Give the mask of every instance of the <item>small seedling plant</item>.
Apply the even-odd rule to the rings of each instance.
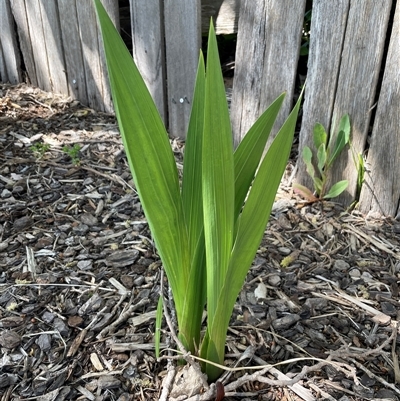
[[[42,142],[38,142],[31,146],[30,145],[30,149],[33,153],[35,157],[39,160],[43,158],[45,154],[50,148],[50,144],[46,144]]]
[[[79,144],[75,144],[72,146],[66,146],[68,145],[63,146],[62,151],[68,155],[70,157],[73,164],[76,165],[80,163],[80,155],[79,153],[81,149],[81,147]]]
[[[306,187],[297,183],[294,184],[294,189],[307,199],[312,202],[325,199],[330,199],[338,196],[348,187],[348,180],[343,180],[333,184],[328,190],[328,174],[334,162],[339,155],[350,140],[350,120],[347,114],[341,118],[338,129],[335,142],[333,144],[333,135],[328,136],[326,131],[322,124],[318,123],[314,126],[313,136],[313,140],[316,151],[315,156],[308,146],[303,147],[302,157],[305,164],[308,175],[312,178],[314,186],[314,193]],[[314,168],[316,164],[317,170]]]
[[[202,366],[210,381],[215,381],[222,372],[220,365],[224,364],[226,335],[233,308],[263,235],[282,175],[285,169],[291,148],[301,97],[279,131],[265,156],[261,161],[267,139],[283,102],[284,93],[260,116],[234,152],[228,107],[218,53],[216,37],[212,21],[210,25],[206,66],[200,53],[191,111],[185,146],[182,183],[180,183],[177,167],[166,129],[149,92],[130,54],[99,0],[93,0],[101,28],[114,107],[131,172],[145,214],[172,291],[177,319],[179,338],[187,350],[205,360]],[[207,313],[204,332],[202,323],[204,309]]]

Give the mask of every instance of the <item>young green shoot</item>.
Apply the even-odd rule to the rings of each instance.
[[[47,144],[42,142],[38,142],[29,147],[31,148],[30,149],[33,153],[35,157],[39,160],[43,158],[45,154],[50,148],[50,144]]]
[[[81,147],[79,144],[75,144],[72,146],[66,146],[68,145],[63,146],[62,151],[68,155],[70,157],[73,164],[76,165],[80,163],[80,155],[79,153],[81,149]]]
[[[310,201],[315,201],[334,198],[340,195],[348,187],[348,180],[339,181],[328,188],[328,174],[332,167],[334,162],[339,155],[350,140],[350,120],[347,114],[341,118],[338,129],[338,133],[334,143],[332,133],[328,139],[328,134],[322,124],[318,123],[314,126],[313,136],[313,140],[316,151],[315,155],[308,146],[303,147],[302,155],[308,175],[312,178],[314,186],[314,193],[304,186],[297,183],[293,185],[295,190]]]

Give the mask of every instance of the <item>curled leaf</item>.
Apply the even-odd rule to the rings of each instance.
[[[294,191],[299,194],[304,198],[311,202],[314,202],[318,200],[318,198],[306,187],[300,184],[296,183],[292,185],[294,186],[293,187]]]

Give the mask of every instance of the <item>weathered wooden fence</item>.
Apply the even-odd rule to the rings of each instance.
[[[373,211],[392,216],[397,214],[400,195],[399,165],[400,147],[400,39],[399,35],[400,13],[400,1],[383,0],[378,3],[371,0],[341,1],[313,0],[310,47],[307,82],[300,135],[299,152],[306,145],[313,148],[312,134],[315,123],[320,121],[329,131],[346,112],[350,115],[352,127],[351,148],[343,152],[332,168],[331,182],[349,179],[349,187],[338,199],[347,206],[355,199],[357,188],[357,169],[352,154],[365,154],[370,127],[372,111],[377,107],[366,163],[365,183],[362,188],[359,206],[363,212]],[[304,9],[305,1],[297,0],[293,2],[245,0],[242,5],[239,23],[237,56],[232,104],[232,121],[237,143],[255,119],[284,88],[292,96],[295,79],[295,72],[301,26],[301,14]],[[303,161],[299,156],[297,181],[312,189],[312,182],[306,172]],[[290,105],[288,101],[280,117],[280,124],[287,115]],[[383,84],[377,94],[379,75],[384,70]],[[390,42],[386,54],[386,62],[382,63],[386,41]],[[393,25],[388,24],[392,14]]]
[[[108,112],[113,111],[96,18],[91,0],[0,0],[0,81],[16,83],[21,81],[20,52],[21,52],[29,82],[45,90],[68,94],[94,109]],[[130,8],[133,57],[146,81],[161,114],[166,122],[168,116],[169,131],[174,135],[181,136],[185,133],[190,111],[190,104],[201,42],[201,28],[206,31],[211,15],[216,19],[218,34],[237,31],[240,0],[199,0],[183,2],[155,0],[138,1],[130,0]],[[119,23],[118,0],[101,0],[117,27]]]
[[[18,41],[29,82],[45,90],[69,95],[98,110],[111,111],[112,105],[102,53],[101,41],[95,20],[95,15],[91,1],[57,0],[46,1],[38,0],[0,0],[1,21],[0,28],[0,41],[2,50],[0,58],[8,68],[0,68],[0,76],[3,81],[18,82],[21,72],[18,64],[19,50],[16,45]],[[104,5],[116,24],[118,20],[118,3],[114,0],[103,0]],[[15,44],[12,48],[8,45],[5,50],[2,43]]]
[[[312,146],[312,128],[319,121],[330,131],[344,113],[349,113],[352,125],[351,149],[345,151],[333,166],[331,180],[349,179],[350,185],[340,199],[345,205],[353,201],[357,191],[357,171],[352,155],[362,153],[366,158],[367,169],[358,207],[364,212],[373,211],[392,216],[399,214],[400,184],[399,176],[400,136],[400,0],[313,0],[308,73],[300,136],[300,152],[305,145]],[[248,128],[275,97],[283,91],[288,93],[276,127],[282,123],[290,110],[296,83],[296,73],[306,0],[202,0],[179,2],[168,0],[130,0],[133,54],[172,136],[183,136],[188,122],[201,35],[207,28],[210,15],[216,20],[217,34],[238,31],[235,75],[231,110],[234,139],[237,144]],[[108,111],[112,109],[97,26],[91,0],[0,0],[0,77],[2,81],[19,82],[22,76],[18,59],[22,56],[30,82],[47,90],[69,94],[93,108]],[[300,156],[296,181],[312,187]],[[118,23],[118,0],[102,0],[117,25]]]

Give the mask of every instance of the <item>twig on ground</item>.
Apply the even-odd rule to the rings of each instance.
[[[326,361],[321,361],[313,366],[304,366],[301,372],[291,379],[281,379],[287,377],[281,372],[272,366],[267,366],[263,369],[252,374],[246,374],[235,381],[226,385],[225,388],[226,393],[233,391],[248,382],[257,381],[273,386],[286,386],[288,387],[297,394],[307,400],[316,400],[309,391],[298,384],[305,376],[312,372],[321,370],[325,365],[331,365],[335,368],[343,373],[347,376],[352,378],[355,383],[359,384],[356,374],[355,368],[352,367],[342,362],[338,362],[327,359]],[[268,372],[279,378],[278,380],[267,379],[264,375]],[[260,364],[266,365],[266,362],[260,358],[255,356],[254,361]]]
[[[386,339],[381,345],[375,348],[367,350],[361,348],[360,352],[352,352],[349,346],[345,342],[341,340],[343,346],[336,350],[328,352],[330,355],[340,357],[341,359],[352,358],[358,358],[361,356],[364,358],[368,356],[380,356],[384,348],[388,346],[395,338],[397,334],[397,326],[393,326],[392,332],[391,336]],[[339,333],[335,330],[334,330],[337,335],[341,337]]]
[[[113,308],[112,307],[111,313],[112,315],[116,314],[118,309],[122,303],[128,295],[129,294],[125,293],[121,295],[120,298]]]
[[[328,393],[324,391],[316,385],[314,383],[310,382],[308,384],[310,388],[312,388],[318,395],[318,393],[322,396],[324,400],[332,401],[336,401],[337,400]]]
[[[260,382],[265,383],[271,386],[287,386],[293,391],[307,401],[315,401],[315,399],[311,393],[306,389],[297,383],[307,374],[312,371],[318,370],[327,363],[321,362],[316,365],[312,367],[307,367],[303,368],[302,372],[297,375],[292,379],[284,380],[280,379],[276,380],[269,379],[264,376],[267,372],[271,373],[278,377],[287,377],[277,369],[271,366],[267,367],[260,371],[256,372],[252,374],[246,374],[235,381],[225,386],[226,393],[231,392],[242,386],[246,383],[256,381]],[[305,368],[310,368],[310,370],[305,371]]]
[[[106,306],[96,314],[92,320],[87,326],[88,327],[84,328],[74,340],[71,345],[67,353],[67,357],[69,357],[74,356],[85,337],[90,328],[103,316],[103,314],[107,308]]]
[[[126,309],[121,314],[115,321],[108,326],[107,326],[100,332],[96,338],[100,339],[108,335],[113,333],[117,326],[119,325],[131,317],[132,313],[139,308],[143,306],[148,304],[150,302],[149,299],[145,298],[146,299],[141,299],[138,303],[134,304],[132,304]]]
[[[167,375],[163,381],[161,394],[158,401],[168,401],[168,396],[172,388],[176,373],[176,369],[172,362],[171,351],[168,351],[167,370]],[[164,270],[165,269],[161,268],[160,281],[160,296],[163,297],[164,287]],[[171,341],[171,336],[167,335],[166,345],[169,349]]]
[[[173,385],[176,372],[175,367],[169,360],[169,365],[167,369],[167,374],[164,380],[163,381],[163,386],[161,394],[159,398],[159,401],[167,401],[168,397]]]
[[[246,360],[244,359],[249,359],[249,363],[252,360],[255,354],[256,349],[254,346],[250,346],[246,348],[246,350],[240,356],[237,360],[234,366],[235,367],[237,367],[241,361]],[[224,384],[227,382],[233,373],[233,371],[226,371],[221,377],[219,380],[220,381]]]
[[[358,368],[365,372],[368,376],[374,379],[382,384],[386,387],[389,388],[394,391],[398,394],[400,395],[400,390],[393,384],[388,382],[381,377],[376,375],[364,366],[364,365],[360,363],[356,360],[352,358],[350,358],[351,362],[355,364]]]
[[[338,383],[328,380],[326,380],[325,379],[324,384],[333,388],[336,390],[352,396],[355,396],[355,394],[354,392],[339,385],[338,384]]]
[[[393,338],[392,347],[392,360],[394,369],[395,383],[399,383],[400,381],[400,372],[398,356],[396,350],[397,334],[398,326],[398,322],[395,322],[394,327],[393,333],[392,334]]]
[[[380,250],[388,254],[397,259],[400,259],[400,255],[397,252],[393,251],[377,239],[372,237],[369,235],[349,224],[344,224],[342,228],[344,232],[350,232],[357,236],[359,238],[365,239],[367,241],[373,245]],[[392,249],[396,249],[394,245],[390,244]]]

